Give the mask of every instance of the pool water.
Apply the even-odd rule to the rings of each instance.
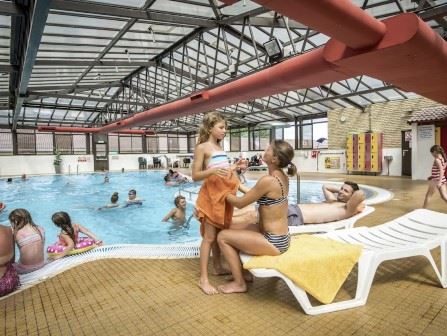
[[[86,227],[107,244],[166,244],[196,242],[200,237],[199,223],[192,217],[188,226],[177,225],[160,221],[174,206],[173,202],[178,188],[165,186],[163,179],[165,172],[127,172],[125,173],[108,173],[110,183],[104,183],[104,174],[88,174],[65,176],[46,176],[30,177],[27,181],[22,181],[18,178],[9,183],[4,180],[0,180],[0,200],[7,204],[6,210],[0,214],[0,222],[5,225],[9,225],[8,216],[10,211],[17,208],[25,208],[30,212],[35,223],[45,228],[46,236],[46,245],[50,245],[55,242],[60,231],[51,221],[52,214],[58,211],[65,211],[69,213],[73,223],[78,223]],[[144,199],[143,205],[134,205],[123,208],[106,209],[99,211],[98,208],[110,203],[110,197],[114,191],[119,193],[119,202],[122,206],[126,202],[129,189],[136,189],[138,198]],[[186,211],[186,219],[193,213],[193,206],[188,203]]]
[[[164,185],[163,176],[167,173],[160,171],[145,171],[143,172],[109,173],[109,183],[104,183],[104,174],[90,174],[54,176],[41,176],[31,177],[25,181],[15,178],[12,183],[8,183],[4,180],[0,180],[0,200],[7,204],[7,209],[0,214],[0,222],[5,225],[9,225],[8,218],[9,212],[17,208],[25,208],[30,212],[35,223],[45,228],[47,246],[55,242],[60,231],[51,221],[52,214],[58,211],[65,211],[69,213],[73,223],[79,223],[89,229],[107,244],[173,244],[197,242],[200,238],[198,221],[193,218],[189,221],[189,225],[179,225],[160,221],[174,206],[173,201],[179,188]],[[301,203],[315,203],[324,201],[322,190],[323,181],[301,181],[300,196]],[[145,199],[142,206],[135,205],[124,208],[105,209],[99,212],[98,208],[110,202],[110,197],[113,192],[119,192],[119,204],[125,204],[129,189],[136,189],[138,198]],[[290,185],[289,199],[291,203],[296,203],[296,182],[292,179]],[[191,217],[193,210],[193,204],[187,203],[186,218]],[[187,184],[188,189],[199,190],[200,184]],[[367,198],[375,192],[363,188]],[[248,185],[254,185],[256,181],[249,181]]]

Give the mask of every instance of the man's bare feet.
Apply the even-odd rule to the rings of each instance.
[[[210,295],[218,294],[219,292],[215,287],[210,284],[208,280],[199,280],[198,285],[202,290],[205,294]]]
[[[230,282],[225,285],[222,285],[218,287],[219,291],[225,294],[236,293],[243,293],[247,291],[247,287],[246,284],[241,284],[237,283],[234,281]]]

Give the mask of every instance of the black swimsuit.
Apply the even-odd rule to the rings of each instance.
[[[263,234],[267,241],[271,244],[276,247],[281,254],[287,251],[290,245],[290,234],[288,233],[284,235],[278,235],[266,232]],[[257,200],[257,204],[260,206],[269,206],[281,204],[288,201],[288,198],[284,194],[284,189],[280,179],[276,176],[274,176],[277,180],[280,185],[281,189],[282,195],[281,197],[276,199],[267,197],[268,196],[263,196]]]

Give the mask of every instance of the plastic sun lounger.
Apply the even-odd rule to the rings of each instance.
[[[289,279],[279,272],[273,269],[266,269],[262,268],[250,270],[255,277],[278,277],[283,279],[289,287],[306,314],[314,315],[357,307],[365,305],[368,297],[375,273],[379,265],[385,261],[417,256],[423,256],[428,259],[436,274],[443,288],[447,288],[447,261],[446,257],[447,239],[447,214],[437,212],[424,209],[418,209],[381,225],[374,227],[362,227],[333,231],[320,236],[346,243],[359,244],[363,246],[363,251],[358,263],[358,273],[356,294],[353,299],[316,306],[312,306],[306,292]],[[432,256],[430,251],[440,246],[441,256],[441,270],[439,270]],[[242,263],[247,261],[252,257],[241,253]]]
[[[356,221],[367,215],[372,213],[376,208],[367,205],[363,211],[349,218],[342,220],[331,222],[319,224],[308,224],[297,226],[289,226],[289,232],[292,234],[305,233],[328,232],[338,229],[348,229],[353,228]]]

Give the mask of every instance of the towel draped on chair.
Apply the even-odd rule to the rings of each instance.
[[[321,302],[327,304],[333,301],[337,293],[361,255],[363,246],[343,243],[328,239],[311,235],[292,236],[291,244],[288,251],[278,256],[255,256],[251,258],[243,265],[245,269],[266,268],[274,269],[282,273],[311,295]]]
[[[240,182],[233,172],[230,172],[229,176],[224,178],[217,175],[212,175],[205,179],[199,192],[196,203],[197,214],[201,224],[201,231],[202,237],[204,232],[204,222],[208,223],[219,229],[226,229],[230,226],[232,219],[234,207],[226,201],[226,196],[231,193],[235,196]]]

